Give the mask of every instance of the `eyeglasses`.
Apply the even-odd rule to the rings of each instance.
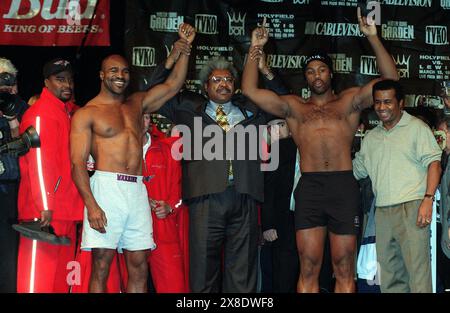
[[[230,83],[230,84],[234,83],[235,79],[232,77],[228,77],[212,76],[209,80],[213,83],[215,84],[219,84],[221,82]]]

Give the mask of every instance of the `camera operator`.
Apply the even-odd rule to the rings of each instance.
[[[0,250],[3,256],[0,260],[0,293],[7,292],[15,292],[16,288],[16,271],[17,257],[18,235],[10,226],[17,221],[17,195],[19,180],[19,169],[17,156],[6,153],[0,153],[0,201],[1,205],[0,214]],[[19,122],[28,105],[17,95],[18,91],[17,82],[17,70],[10,60],[4,58],[0,58],[0,145],[10,141],[11,139],[19,137]]]

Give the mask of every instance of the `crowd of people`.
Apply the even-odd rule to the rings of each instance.
[[[404,96],[395,63],[380,41],[375,26],[358,13],[359,27],[373,49],[381,76],[362,86],[356,86],[337,93],[332,89],[333,67],[331,58],[321,51],[313,52],[304,62],[303,73],[312,95],[306,99],[291,93],[278,75],[267,66],[264,50],[269,36],[263,24],[254,30],[242,78],[242,93],[236,93],[238,74],[232,63],[221,58],[210,60],[199,73],[203,94],[182,90],[196,33],[194,27],[185,23],[180,26],[177,39],[166,61],[155,69],[148,90],[128,94],[130,71],[127,60],[120,55],[110,55],[101,62],[99,94],[82,107],[74,105],[73,65],[61,58],[50,60],[43,67],[44,88],[29,107],[17,96],[16,69],[8,59],[0,58],[0,75],[5,74],[0,92],[15,97],[2,97],[0,104],[1,143],[17,137],[32,125],[40,136],[40,145],[19,156],[2,152],[0,159],[9,169],[0,173],[1,226],[1,251],[9,251],[1,261],[0,291],[25,293],[130,292],[148,292],[150,288],[158,293],[275,292],[318,292],[324,289],[336,292],[356,292],[356,258],[363,225],[359,179],[370,178],[375,199],[376,247],[382,292],[431,292],[430,225],[436,189],[441,189],[442,250],[450,256],[448,157],[450,142],[448,117],[435,126],[446,134],[446,145],[441,149],[428,125],[404,111]],[[352,141],[361,121],[361,111],[373,107],[381,123],[365,135],[359,151],[352,160]],[[252,140],[263,142],[270,158],[279,160],[276,171],[264,171],[267,160],[251,157]],[[252,127],[266,127],[268,131],[242,142],[228,143],[229,134]],[[150,114],[159,114],[170,120],[174,127],[162,132]],[[212,136],[214,140],[214,159],[202,154],[210,145]],[[264,86],[259,86],[259,72]],[[450,108],[449,98],[443,99]],[[333,288],[328,282],[334,277]]]

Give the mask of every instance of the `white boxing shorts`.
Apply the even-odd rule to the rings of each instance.
[[[105,213],[107,220],[106,233],[101,233],[90,227],[87,215],[87,208],[84,209],[84,217],[81,249],[88,250],[95,248],[118,249],[121,253],[123,249],[133,251],[152,249],[156,248],[153,238],[152,220],[148,197],[146,188],[143,182],[142,176],[135,176],[117,173],[100,171],[96,171],[90,179],[90,186],[95,199],[100,207]]]

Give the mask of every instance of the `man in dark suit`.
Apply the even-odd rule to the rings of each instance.
[[[257,202],[262,202],[264,191],[263,183],[264,177],[260,167],[260,158],[251,159],[250,142],[256,138],[247,138],[243,145],[234,144],[234,154],[227,155],[226,136],[236,131],[236,126],[251,127],[263,125],[267,122],[268,116],[242,95],[235,94],[235,84],[237,73],[232,64],[222,59],[214,59],[204,66],[199,76],[207,96],[187,91],[182,92],[161,107],[158,112],[167,117],[180,127],[189,130],[183,133],[182,194],[189,207],[190,223],[190,283],[192,292],[255,292],[257,272],[258,217]],[[216,134],[221,134],[219,144],[211,150],[217,157],[211,159],[203,153],[211,139],[205,132],[205,128]],[[236,155],[246,149],[244,159],[239,159]],[[272,81],[272,89],[277,89],[276,81]],[[269,79],[274,77],[267,72]]]

